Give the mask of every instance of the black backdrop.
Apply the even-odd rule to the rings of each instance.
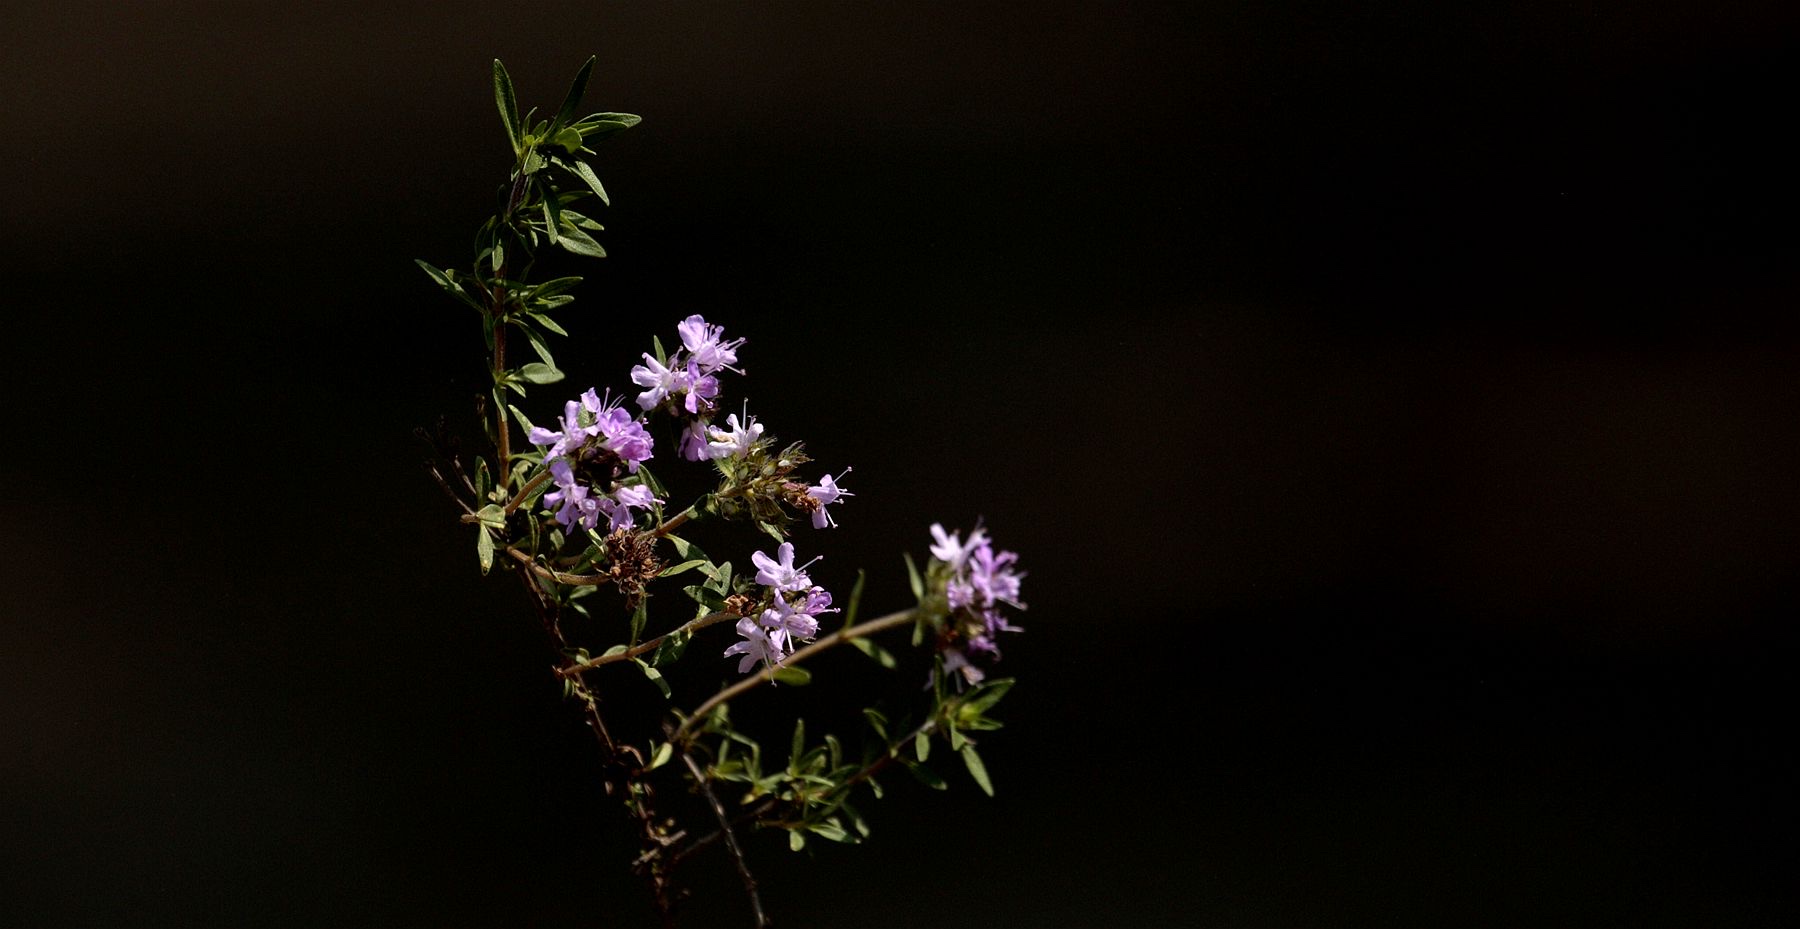
[[[489,58],[505,59],[527,105],[553,106],[582,58],[600,54],[589,102],[646,116],[597,160],[615,201],[562,357],[575,383],[615,386],[650,335],[697,311],[750,338],[741,388],[776,430],[855,470],[841,530],[806,539],[835,587],[867,565],[871,607],[900,605],[899,550],[923,551],[927,522],[985,523],[1025,559],[1029,631],[1010,646],[1009,728],[982,744],[1001,793],[988,801],[960,776],[947,796],[894,783],[869,846],[791,857],[771,835],[751,842],[781,926],[1779,925],[1795,918],[1790,684],[1796,587],[1796,299],[1792,21],[1773,4],[1515,4],[1485,12],[1438,4],[482,4],[165,4],[11,9],[2,49],[7,433],[0,673],[0,923],[11,925],[645,925],[621,822],[594,789],[592,747],[545,673],[546,654],[512,584],[480,577],[409,432],[444,415],[467,426],[481,346],[471,317],[434,291],[410,260],[459,264],[508,162],[486,83]],[[701,868],[693,925],[743,925],[735,884],[718,860]],[[829,721],[829,686],[810,702],[782,693],[761,712]],[[820,669],[849,682],[870,672],[851,654]]]

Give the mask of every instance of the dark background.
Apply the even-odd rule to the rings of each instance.
[[[1225,4],[941,4],[131,4],[9,9],[0,52],[8,424],[0,646],[0,923],[8,925],[647,925],[626,828],[596,787],[593,746],[545,673],[548,657],[514,583],[482,576],[409,431],[442,415],[467,433],[481,350],[473,317],[433,290],[411,259],[459,266],[509,162],[487,84],[489,58],[508,62],[524,105],[553,108],[582,58],[600,55],[589,103],[646,117],[595,160],[615,200],[560,353],[572,384],[620,387],[648,338],[696,311],[749,338],[737,394],[832,469],[855,465],[839,531],[800,538],[839,591],[866,565],[871,609],[903,605],[899,551],[924,552],[928,522],[985,523],[1024,559],[1029,614],[1002,667],[1022,679],[983,749],[1000,791],[989,801],[957,771],[946,796],[891,779],[871,845],[792,856],[769,834],[750,843],[780,925],[924,926],[1786,925],[1796,918],[1792,733],[1799,395],[1793,110],[1795,22],[1777,4]],[[692,925],[745,925],[736,885],[718,857],[698,871]],[[759,703],[779,745],[786,714],[848,729],[850,687]],[[905,696],[851,653],[819,664],[822,676]],[[554,410],[562,387],[534,392],[530,410]]]

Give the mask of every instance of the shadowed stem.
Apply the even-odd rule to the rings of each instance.
[[[680,754],[720,825],[719,829],[732,856],[750,902],[757,929],[764,929],[770,924],[763,910],[755,879],[749,870],[748,865],[726,812],[702,770],[689,752],[684,748]]]

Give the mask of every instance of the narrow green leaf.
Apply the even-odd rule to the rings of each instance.
[[[809,825],[808,830],[828,840],[841,843],[850,841],[848,834],[837,822],[827,820]]]
[[[534,426],[527,416],[514,405],[508,404],[508,408],[528,435]]]
[[[790,768],[796,767],[803,753],[805,728],[803,718],[796,720],[796,725],[791,739]]]
[[[930,745],[930,739],[928,734],[924,732],[918,732],[914,738],[914,748],[916,756],[920,762],[926,761],[929,755]]]
[[[667,356],[664,348],[659,338],[653,335],[652,339],[653,343],[653,354],[659,364],[666,364]]]
[[[675,548],[678,557],[685,558],[693,558],[706,559],[705,554],[696,546],[682,538],[672,534],[668,534],[663,537]]]
[[[631,617],[631,625],[629,642],[635,646],[638,642],[647,619],[647,597],[640,597]]]
[[[633,661],[640,667],[647,678],[656,685],[665,700],[671,696],[671,689],[667,681],[657,669],[641,659],[634,658]]]
[[[773,678],[776,683],[792,686],[805,686],[811,682],[812,676],[808,670],[800,667],[781,667],[774,671]]]
[[[987,795],[993,796],[995,792],[984,764],[972,744],[965,744],[961,751],[961,757],[971,776]]]
[[[536,312],[531,312],[527,315],[548,331],[566,337],[570,334],[549,316]]]
[[[628,650],[628,646],[621,644],[611,646],[602,653],[602,657],[608,657],[620,654]]]
[[[483,506],[476,514],[482,525],[496,529],[504,528],[506,515],[503,507],[496,503]]]
[[[936,790],[946,790],[948,786],[944,780],[927,766],[921,763],[905,763],[904,765],[913,776],[929,787]]]
[[[496,104],[516,154],[523,147],[516,100],[510,77],[500,59],[494,59],[493,64],[493,82]]]
[[[579,160],[572,160],[571,171],[592,190],[605,205],[610,206],[610,199],[596,174],[588,164]]]
[[[559,219],[552,207],[552,198],[545,198],[540,204],[540,209],[543,215],[546,234],[551,244],[559,244],[559,235],[558,228],[560,224]]]
[[[803,850],[805,843],[805,836],[799,831],[795,830],[789,832],[789,846],[791,851],[797,852]]]
[[[892,653],[871,640],[864,638],[854,638],[850,640],[850,644],[885,668],[890,669],[897,667],[897,660]]]
[[[581,150],[583,143],[583,138],[578,130],[571,127],[566,127],[557,131],[551,140],[552,144],[561,148],[572,156]]]
[[[552,125],[559,127],[569,126],[575,119],[576,111],[590,78],[597,56],[590,56],[580,68],[564,98]]]
[[[666,568],[659,572],[658,577],[666,577],[676,575],[700,566],[710,564],[702,559],[693,559]]]
[[[604,249],[588,234],[575,226],[565,223],[560,231],[560,238],[555,242],[565,250],[577,254],[599,258],[607,257]]]
[[[485,527],[481,525],[478,529],[478,539],[477,543],[478,559],[482,573],[486,575],[491,570],[494,554],[494,541]]]
[[[876,733],[885,743],[888,739],[886,726],[887,721],[884,715],[874,708],[864,708],[863,713]]]
[[[520,376],[529,383],[541,385],[555,383],[564,379],[564,373],[548,364],[538,363],[529,363],[519,368]]]
[[[853,585],[845,611],[844,628],[855,624],[858,613],[866,579],[866,572],[859,568],[857,578]],[[869,654],[868,650],[864,648],[865,654]],[[853,640],[859,642],[865,640]]]
[[[917,601],[922,603],[924,599],[924,588],[923,581],[909,552],[902,552],[904,557],[909,577],[910,588]]]
[[[964,706],[971,708],[978,714],[986,711],[1002,699],[1017,681],[1012,678],[1004,678],[985,682],[971,691],[963,701]]]
[[[654,751],[649,767],[650,770],[655,770],[668,762],[672,756],[672,744],[667,742],[663,742]]]

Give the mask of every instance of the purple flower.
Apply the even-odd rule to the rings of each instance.
[[[635,524],[635,514],[632,509],[646,509],[655,502],[655,498],[649,488],[643,485],[620,486],[610,497],[600,498],[597,503],[598,510],[608,517],[610,530],[629,529]]]
[[[1005,550],[996,555],[985,537],[980,546],[974,550],[967,566],[968,583],[979,597],[982,606],[991,606],[998,600],[1023,609],[1019,597],[1022,575],[1009,567],[1017,562],[1018,554]]]
[[[528,440],[534,445],[550,447],[545,453],[545,459],[568,457],[597,431],[594,426],[581,426],[580,419],[582,404],[569,400],[565,405],[564,415],[559,420],[562,430],[557,433],[536,425],[529,431]],[[582,397],[592,394],[591,389]]]
[[[764,430],[763,426],[746,413],[742,424],[737,414],[729,414],[727,423],[731,427],[727,430],[709,426],[709,454],[712,459],[746,458]]]
[[[636,473],[639,463],[653,457],[652,446],[653,440],[642,424],[616,404],[597,409],[593,428],[596,434],[603,436],[602,445],[626,462],[630,472]]]
[[[710,413],[711,407],[710,401],[718,395],[720,387],[717,378],[709,373],[702,373],[697,360],[689,360],[684,378],[686,393],[684,407],[690,414],[699,415],[704,411]]]
[[[752,553],[752,560],[758,571],[756,578],[758,583],[771,587],[778,591],[804,591],[812,585],[804,569],[813,562],[797,567],[793,564],[794,550],[792,543],[782,542],[777,549],[777,559],[762,552]]]
[[[941,524],[933,523],[929,530],[937,541],[930,549],[933,556],[951,567],[953,573],[960,574],[971,553],[978,547],[986,543],[987,539],[982,529],[978,527],[972,531],[968,544],[964,544],[959,541],[960,532],[946,533]]]
[[[686,461],[700,461],[711,457],[707,439],[707,424],[699,420],[692,420],[682,432],[680,440],[680,453]]]
[[[838,502],[842,498],[856,495],[839,487],[833,477],[828,474],[821,477],[819,484],[807,487],[807,495],[819,503],[819,507],[812,512],[812,524],[815,529],[821,529],[827,526],[836,527],[835,520],[828,514],[826,507]],[[839,477],[850,472],[851,468],[846,467]]]
[[[743,373],[734,367],[737,360],[735,349],[745,341],[741,338],[728,342],[722,341],[723,326],[708,324],[699,314],[690,316],[677,327],[684,345],[701,372],[709,374],[723,368]]]
[[[686,388],[687,378],[678,364],[665,366],[646,353],[642,356],[645,364],[634,366],[629,374],[634,383],[647,389],[639,394],[636,401],[641,409],[648,411],[654,408],[665,398]]]
[[[771,639],[769,633],[750,617],[740,618],[736,625],[737,632],[745,639],[727,648],[723,654],[726,658],[735,655],[743,655],[738,666],[738,673],[747,673],[759,662],[771,664],[779,662],[783,656],[779,648]]]
[[[809,641],[817,634],[818,622],[813,616],[798,611],[778,596],[774,607],[763,611],[760,617],[760,624],[766,630],[771,643],[775,645],[782,658],[793,651],[795,640]]]
[[[556,521],[571,533],[577,524],[590,530],[597,526],[600,513],[600,502],[592,498],[589,488],[578,483],[567,458],[556,458],[551,461],[549,470],[558,489],[544,494],[543,501],[546,508],[554,508]]]
[[[968,684],[979,684],[985,677],[985,672],[970,662],[962,652],[953,648],[944,650],[944,669],[946,673],[953,672],[960,672]]]

